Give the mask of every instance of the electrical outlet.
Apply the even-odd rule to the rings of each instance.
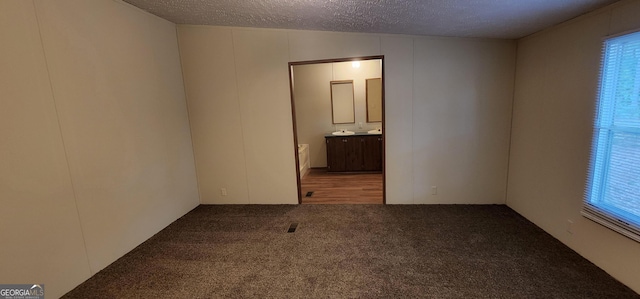
[[[221,188],[220,191],[221,191],[221,195],[223,196],[227,196],[227,189],[225,188]]]
[[[437,186],[431,186],[431,195],[437,195]]]
[[[570,219],[567,220],[567,225],[566,230],[569,234],[573,234],[573,224],[574,222]]]

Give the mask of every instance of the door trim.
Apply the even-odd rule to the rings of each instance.
[[[382,136],[382,181],[383,185],[382,189],[383,195],[383,204],[386,204],[386,140],[385,136],[386,132],[385,127],[386,120],[385,117],[386,113],[385,104],[385,72],[384,55],[376,55],[374,56],[367,56],[340,58],[316,60],[289,62],[288,64],[289,80],[292,118],[292,125],[294,144],[294,153],[296,169],[297,192],[298,198],[298,204],[302,204],[301,183],[299,164],[297,127],[293,81],[293,67],[299,65],[317,64],[354,61],[371,60],[381,60],[382,88]]]

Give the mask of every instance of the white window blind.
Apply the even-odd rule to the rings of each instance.
[[[640,31],[606,39],[604,42],[598,103],[594,125],[594,132],[591,156],[589,179],[587,185],[583,215],[609,228],[640,242]]]

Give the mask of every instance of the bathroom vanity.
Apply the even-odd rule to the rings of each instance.
[[[382,171],[383,136],[380,134],[369,134],[365,132],[346,136],[338,136],[330,134],[325,135],[327,154],[327,170],[330,172],[377,172]]]

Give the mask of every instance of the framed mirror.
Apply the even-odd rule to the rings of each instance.
[[[370,79],[366,79],[366,107],[367,121],[368,123],[375,122],[382,122],[382,78],[372,78]]]
[[[355,123],[355,116],[354,93],[353,80],[347,80],[343,81],[330,81],[331,91],[332,118],[333,124],[346,124]]]

